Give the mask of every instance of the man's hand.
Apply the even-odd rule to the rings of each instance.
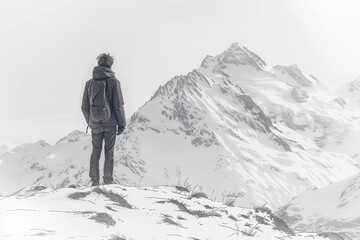
[[[117,135],[119,135],[124,131],[125,127],[123,126],[118,125],[118,128]]]

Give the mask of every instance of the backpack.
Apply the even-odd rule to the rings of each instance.
[[[90,85],[88,90],[89,95],[90,107],[90,120],[91,122],[96,124],[104,122],[110,119],[111,115],[111,111],[110,107],[109,98],[107,92],[107,83],[106,79],[104,80],[93,80]]]

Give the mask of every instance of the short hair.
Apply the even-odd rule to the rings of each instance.
[[[100,66],[104,66],[110,68],[111,68],[112,65],[114,61],[114,57],[109,54],[110,53],[104,53],[100,54],[97,58],[99,67]]]

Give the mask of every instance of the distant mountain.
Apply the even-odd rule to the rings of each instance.
[[[279,216],[285,219],[287,223],[296,229],[304,231],[328,231],[347,234],[352,239],[360,239],[360,218],[359,214],[360,204],[360,173],[354,176],[337,183],[332,184],[326,187],[319,189],[302,193],[278,211]]]
[[[0,159],[2,163],[0,166],[0,195],[8,195],[22,188],[33,185],[44,184],[48,186],[56,187],[61,185],[68,185],[72,183],[83,185],[88,184],[88,174],[90,147],[89,135],[84,139],[81,138],[85,133],[74,131],[66,137],[59,140],[57,144],[51,145],[42,140],[36,142],[21,145],[15,148],[10,152],[4,155]],[[77,141],[73,141],[69,139],[77,139]],[[78,138],[74,136],[78,134]]]
[[[1,156],[5,153],[9,151],[15,147],[16,146],[14,146],[11,144],[4,144],[0,145],[0,156]]]
[[[117,185],[110,185],[102,188],[84,188],[80,189],[65,188],[55,189],[38,186],[33,189],[27,189],[7,198],[0,199],[0,236],[1,240],[20,239],[85,239],[89,240],[108,239],[140,239],[172,239],[176,240],[185,239],[227,239],[231,236],[235,239],[266,239],[270,240],[290,238],[294,240],[330,240],[325,233],[301,233],[291,230],[284,221],[277,217],[268,208],[260,207],[252,209],[236,207],[211,200],[202,192],[189,192],[187,188],[158,186],[147,188],[125,187]]]
[[[354,80],[350,82],[346,83],[337,89],[335,93],[339,95],[340,97],[338,101],[341,102],[342,105],[354,110],[358,110],[359,112],[360,102],[360,77],[359,77]]]
[[[286,203],[299,193],[336,182],[359,172],[359,149],[348,141],[349,136],[355,137],[359,136],[359,115],[345,108],[335,100],[337,96],[315,78],[307,74],[296,65],[286,66],[271,66],[250,50],[236,43],[222,53],[214,57],[208,56],[204,59],[200,67],[183,76],[176,76],[158,89],[150,100],[132,115],[123,134],[118,137],[115,152],[115,176],[117,181],[125,186],[150,186],[162,184],[170,185],[186,183],[196,187],[217,199],[222,199],[229,195],[238,197],[235,203],[242,206],[251,206],[265,204],[274,209]],[[83,186],[89,184],[88,172],[91,143],[90,136],[77,130],[54,145],[48,145],[42,141],[18,147],[1,158],[0,175],[0,194],[9,194],[29,185],[66,186],[73,184]]]

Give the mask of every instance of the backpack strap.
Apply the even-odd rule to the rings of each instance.
[[[108,79],[110,78],[106,78],[104,81],[105,83],[105,87],[106,95],[108,99],[108,100],[110,103],[109,99],[110,100],[109,96],[108,85]]]
[[[88,90],[88,96],[90,96],[90,90],[95,80],[93,79],[91,79],[90,83],[89,81],[89,86],[87,90]],[[93,99],[90,98],[89,101],[90,99],[90,106],[93,106]]]
[[[112,101],[109,101],[113,99],[110,98],[108,87],[108,79],[109,79],[111,78],[106,78],[105,81],[105,87],[106,93],[110,107],[111,110],[113,107]]]

